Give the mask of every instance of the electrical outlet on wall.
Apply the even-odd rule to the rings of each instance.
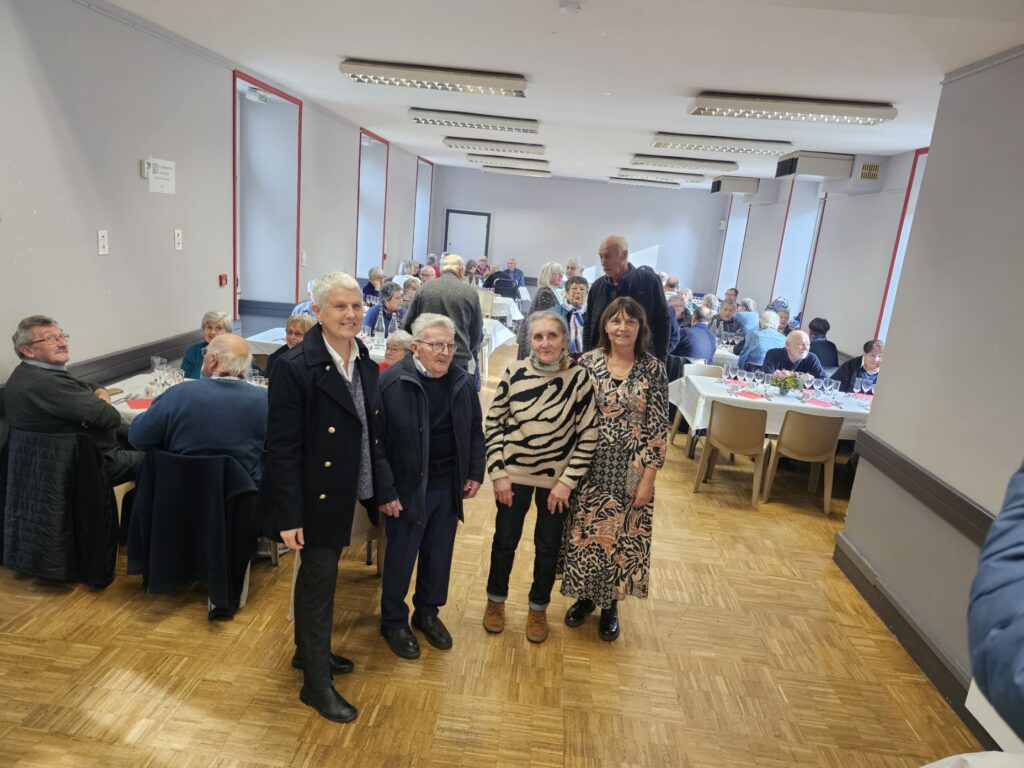
[[[181,229],[174,229],[174,250],[179,251],[183,250],[183,237]]]
[[[109,255],[109,247],[108,230],[102,229],[97,232],[97,251],[98,255]]]

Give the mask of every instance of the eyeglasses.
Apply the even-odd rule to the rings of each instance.
[[[40,339],[29,342],[25,345],[32,345],[40,343],[53,344],[59,343],[61,341],[68,341],[71,337],[65,333],[59,334],[49,334]]]
[[[440,351],[454,352],[456,347],[454,342],[449,343],[439,342],[418,341],[417,343],[430,347],[433,352],[436,353]]]
[[[288,329],[285,334],[287,336],[294,336],[300,338],[304,338],[305,331],[298,330]]]

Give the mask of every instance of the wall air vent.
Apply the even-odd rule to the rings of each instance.
[[[874,163],[865,163],[861,164],[858,178],[862,181],[876,181],[880,179],[881,167],[881,163],[876,162]]]
[[[777,164],[775,178],[779,178],[799,176],[805,178],[821,180],[834,179],[848,179],[852,175],[854,160],[854,155],[801,151],[797,151],[781,157]]]

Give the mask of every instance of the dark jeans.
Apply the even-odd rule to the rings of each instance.
[[[383,627],[395,629],[408,627],[408,608],[405,600],[410,584],[413,568],[418,558],[416,585],[413,602],[416,612],[426,616],[437,616],[439,608],[446,603],[458,517],[452,488],[446,487],[426,490],[424,525],[388,516],[385,521],[387,538],[382,575],[381,622]]]
[[[329,659],[333,621],[334,598],[341,550],[335,547],[306,547],[301,550],[301,565],[298,572],[294,595],[295,633],[296,653],[303,659],[305,688],[320,690],[331,686]]]
[[[550,489],[514,484],[512,506],[498,504],[487,589],[488,598],[501,603],[507,598],[510,574],[513,566],[516,550],[522,535],[525,518],[530,508],[532,498],[536,499],[537,518],[534,530],[535,555],[532,584],[529,595],[530,609],[543,610],[548,606],[555,578],[557,561],[563,534],[566,513],[551,514],[546,507]]]

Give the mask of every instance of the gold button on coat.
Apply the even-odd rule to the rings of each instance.
[[[325,461],[323,466],[326,468],[330,468],[332,466],[332,462],[330,461]]]
[[[325,500],[327,498],[326,494],[322,493],[319,496],[320,501],[321,500]]]
[[[336,430],[333,426],[329,426],[327,431],[329,432],[327,433],[333,434],[337,431]]]

